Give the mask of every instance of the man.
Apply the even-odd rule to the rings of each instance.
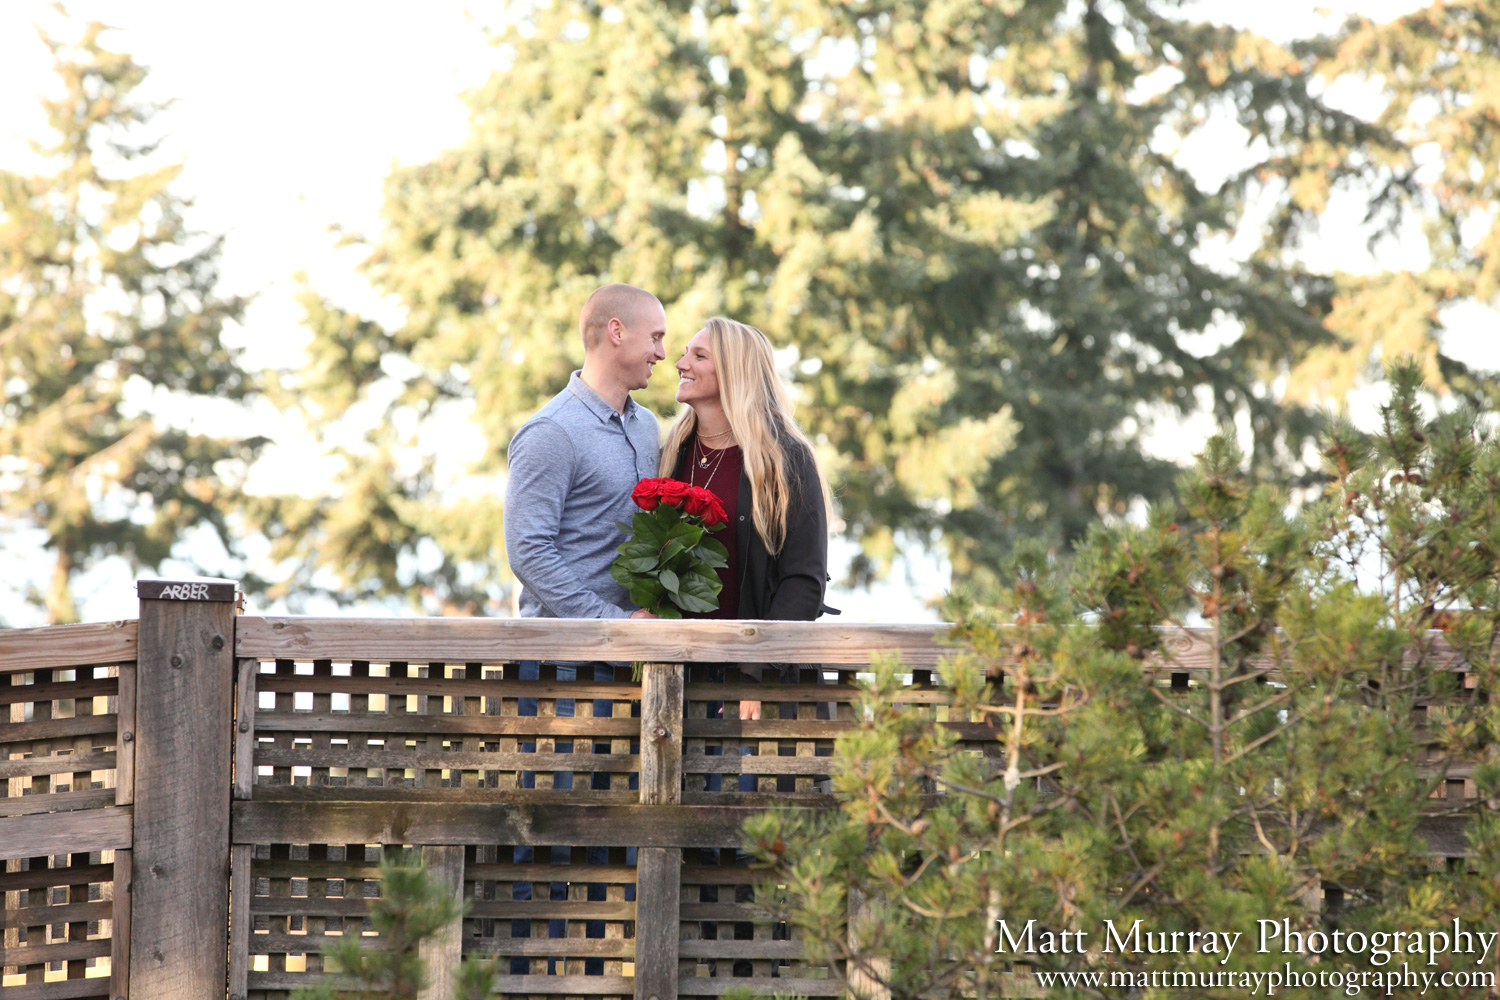
[[[646,387],[655,363],[664,360],[665,312],[655,295],[627,284],[610,284],[595,291],[583,306],[579,324],[585,350],[584,367],[572,374],[568,386],[521,427],[508,446],[509,473],[504,516],[507,555],[513,572],[523,586],[519,608],[524,617],[593,618],[647,617],[650,613],[633,608],[626,591],[608,572],[623,539],[615,521],[629,521],[634,510],[629,494],[640,479],[658,475],[659,431],[656,416],[630,398],[630,391]]]
[[[507,555],[513,572],[523,586],[519,608],[525,617],[586,618],[655,617],[643,609],[633,609],[626,590],[608,573],[623,537],[615,522],[630,521],[634,507],[630,495],[638,480],[658,475],[659,429],[656,416],[629,397],[632,390],[645,388],[655,363],[664,360],[665,312],[655,295],[627,284],[610,284],[595,291],[584,304],[578,323],[585,350],[584,367],[571,375],[568,385],[522,426],[509,444],[504,523]],[[590,664],[594,681],[613,681],[615,668],[605,663]],[[537,857],[530,846],[517,846],[512,853],[515,864],[531,864]],[[519,663],[519,680],[536,680],[540,676],[537,662]],[[554,901],[568,898],[568,883],[554,880],[546,891]],[[590,846],[586,858],[590,865],[608,863],[608,849]],[[535,716],[539,710],[536,698],[521,698],[517,707],[520,716]],[[555,863],[567,863],[570,851],[566,846],[542,852]],[[531,959],[512,958],[511,974],[531,973]],[[574,681],[578,667],[561,664],[556,668],[559,681]],[[513,899],[532,899],[532,883],[516,882]],[[565,920],[549,921],[548,937],[559,938],[567,934]],[[512,936],[528,937],[531,922],[520,918],[512,923]],[[605,900],[605,885],[588,883],[587,894],[590,900]],[[595,700],[594,717],[610,717],[612,701]],[[557,716],[573,716],[574,699],[556,701]],[[586,921],[586,936],[603,938],[603,921]],[[602,975],[603,959],[585,959],[585,974]],[[554,774],[554,788],[572,788],[572,772]],[[592,787],[608,788],[608,774],[594,773]],[[522,772],[521,786],[534,788],[534,772]],[[575,753],[574,744],[558,741],[556,753]],[[522,753],[536,751],[535,741],[520,744]],[[556,973],[556,958],[548,958],[546,973]],[[599,749],[586,744],[576,752]],[[624,860],[633,864],[632,849]]]

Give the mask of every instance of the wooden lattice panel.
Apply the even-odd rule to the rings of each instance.
[[[828,967],[813,965],[804,959],[802,945],[788,924],[773,918],[773,908],[756,899],[757,873],[750,868],[748,858],[735,847],[684,851],[681,883],[679,965],[679,996],[721,996],[728,988],[744,986],[757,995],[831,996],[843,994],[842,984]]]
[[[832,757],[834,736],[849,729],[854,718],[852,675],[840,674],[838,685],[819,685],[816,667],[793,668],[799,674],[782,684],[777,669],[750,670],[761,678],[743,675],[736,664],[690,664],[687,669],[683,751],[684,803],[822,800],[831,761],[817,759]],[[751,705],[758,702],[759,719],[747,718]]]
[[[373,948],[381,945],[368,919],[370,900],[379,896],[378,868],[382,850],[380,845],[274,844],[255,847],[249,854],[248,898],[238,902],[248,914],[249,997],[285,999],[292,989],[306,985],[323,973],[322,949],[349,935],[357,935]]]
[[[636,885],[635,850],[627,848],[552,847],[522,848],[503,846],[467,848],[463,881],[471,912],[463,926],[462,953],[498,961],[499,987],[506,995],[552,996],[577,995],[631,997],[635,952]]]
[[[631,720],[640,687],[629,680],[629,668],[612,668],[610,678],[558,682],[559,666],[541,663],[535,679],[521,679],[521,665],[429,664],[275,660],[240,672],[250,691],[240,691],[242,711],[251,704],[249,726],[241,725],[243,750],[251,753],[248,769],[241,754],[237,791],[243,799],[298,786],[339,788],[342,796],[381,798],[378,789],[484,800],[486,790],[568,792],[582,801],[630,801],[631,775],[638,770],[638,723]]]
[[[111,964],[117,851],[87,853],[10,859],[4,862],[0,880],[2,942],[0,951],[0,998],[12,993],[48,1000],[55,998],[111,998]]]
[[[84,667],[0,674],[0,779],[0,818],[116,806],[121,758],[119,751],[119,695],[122,684],[129,689],[134,679],[134,663],[121,666]],[[124,758],[128,781],[130,754]]]

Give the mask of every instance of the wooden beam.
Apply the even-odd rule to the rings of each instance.
[[[466,845],[508,844],[667,847],[722,847],[738,845],[740,824],[760,808],[732,806],[659,806],[529,805],[474,803],[347,802],[324,800],[297,802],[236,801],[232,806],[232,834],[235,843],[304,843],[419,844],[443,842]],[[586,874],[586,866],[573,869]]]
[[[679,969],[681,847],[640,847],[637,854],[635,1000],[677,1000]],[[642,670],[639,794],[642,807],[681,807],[683,779],[683,718],[685,669],[683,664],[645,663]]]
[[[229,915],[229,805],[231,788],[233,657],[235,610],[234,602],[175,598],[141,599],[136,683],[134,876],[131,897],[132,948],[129,977],[134,994],[160,1000],[195,1000],[224,993],[227,976],[227,935]]]
[[[132,845],[132,817],[130,808],[105,808],[0,818],[0,860],[27,857],[37,857],[128,848]],[[60,881],[42,883],[48,886],[70,884],[71,877]],[[5,878],[2,887],[8,890],[21,887],[10,884],[13,879]]]
[[[427,970],[429,986],[419,994],[419,1000],[458,1000],[454,978],[462,959],[462,921],[460,917],[421,943],[420,953]],[[422,858],[430,879],[437,885],[444,887],[451,898],[461,905],[464,898],[464,874],[465,850],[463,846],[429,846],[422,847]]]
[[[138,627],[134,619],[113,622],[54,626],[0,631],[0,673],[30,672],[35,670],[119,664],[136,660]]]
[[[936,641],[948,626],[921,624],[896,625],[750,621],[689,621],[436,618],[408,619],[371,619],[244,616],[239,623],[236,654],[242,657],[462,663],[496,663],[524,659],[690,662],[806,662],[868,664],[871,651],[899,654],[908,665],[933,667],[944,650]]]

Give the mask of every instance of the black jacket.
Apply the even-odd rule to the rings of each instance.
[[[827,515],[812,453],[798,441],[782,439],[789,466],[786,470],[790,493],[787,514],[785,541],[779,554],[771,555],[754,524],[752,491],[748,476],[742,468],[738,487],[736,535],[741,571],[738,619],[787,620],[815,620],[822,611],[827,577]],[[680,447],[675,467],[680,467],[692,443],[691,437]]]

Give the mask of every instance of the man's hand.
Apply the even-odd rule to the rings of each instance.
[[[660,617],[648,609],[641,608],[632,613],[631,619],[657,619]]]
[[[739,702],[739,712],[741,721],[757,721],[761,719],[761,701],[745,701],[743,700]]]

